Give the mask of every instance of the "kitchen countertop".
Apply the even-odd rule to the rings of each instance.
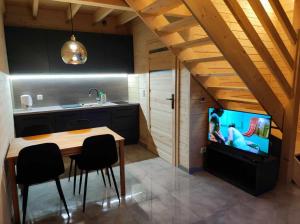
[[[42,107],[33,107],[29,109],[14,109],[13,114],[16,115],[39,114],[40,114],[52,112],[74,111],[81,110],[86,110],[103,108],[112,107],[119,107],[131,105],[139,105],[138,103],[118,102],[114,103],[112,102],[108,102],[105,104],[101,104],[94,106],[88,106],[68,107],[68,105],[61,105]]]

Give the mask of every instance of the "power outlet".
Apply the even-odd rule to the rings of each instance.
[[[200,150],[200,154],[204,154],[206,151],[206,147],[204,146],[205,147],[201,147]]]
[[[37,99],[38,101],[42,101],[43,99],[43,95],[39,94],[38,96],[37,94]]]

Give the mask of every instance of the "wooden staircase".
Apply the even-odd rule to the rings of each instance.
[[[129,6],[133,8],[144,22],[178,58],[221,105],[235,109],[254,109],[258,111],[265,111],[271,115],[281,131],[283,126],[284,102],[292,96],[291,72],[294,68],[294,58],[269,17],[262,3],[258,0],[203,0],[199,1],[193,0],[126,0]],[[271,6],[283,26],[289,41],[289,46],[294,47],[297,41],[297,35],[282,7],[276,0],[270,0]]]
[[[299,100],[300,88],[296,88],[298,84],[299,63],[295,60],[299,57],[299,45],[298,36],[282,6],[278,0],[260,1],[256,0],[125,0],[130,7],[134,9],[142,20],[175,55],[203,86],[215,100],[225,108],[270,113],[274,122],[281,131],[291,128],[295,128],[291,121],[298,115]],[[288,148],[283,154],[284,161],[291,161],[291,152],[294,140],[287,139],[284,144]],[[286,114],[291,114],[287,118]]]

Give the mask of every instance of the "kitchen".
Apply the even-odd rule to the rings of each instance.
[[[117,20],[123,11],[117,10],[107,18],[100,13],[103,8],[84,6],[80,9],[83,13],[78,13],[75,18],[74,4],[63,3],[51,5],[51,1],[39,2],[39,12],[38,17],[27,17],[34,22],[28,26],[8,19],[8,15],[12,15],[11,19],[14,20],[14,10],[20,10],[27,13],[27,4],[31,5],[30,0],[26,5],[21,2],[6,1],[5,34],[7,57],[10,76],[8,77],[11,99],[14,121],[14,135],[17,138],[78,130],[88,130],[99,127],[107,127],[124,138],[126,147],[126,163],[130,163],[157,157],[139,144],[139,105],[134,92],[137,87],[138,76],[134,74],[133,51],[133,41],[129,29],[128,20],[117,26]],[[73,181],[75,169],[72,159],[65,155],[64,160],[65,171],[63,177],[69,177],[69,182]],[[72,57],[68,58],[74,46],[83,49],[85,58],[80,61]],[[54,25],[44,20],[43,16],[50,12],[55,19],[60,14],[62,20]],[[34,23],[43,23],[42,27],[36,27]],[[101,17],[92,16],[95,10]],[[81,42],[74,42],[73,35]],[[30,216],[30,206],[27,210],[27,216]],[[86,22],[82,24],[82,16]],[[64,44],[67,49],[63,52]],[[119,191],[122,196],[122,191],[121,187]],[[29,202],[31,193],[29,189]],[[40,191],[34,191],[33,195]],[[91,25],[88,29],[86,24]],[[113,197],[117,196],[114,192]]]

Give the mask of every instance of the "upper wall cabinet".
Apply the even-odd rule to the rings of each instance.
[[[10,73],[14,74],[29,73],[47,73],[49,70],[49,66],[47,53],[47,49],[46,34],[43,30],[35,29],[27,29],[10,27],[6,27],[5,30],[7,51],[9,66]]]
[[[61,48],[66,41],[70,39],[71,32],[65,31],[19,28],[5,27],[8,57],[10,73],[14,74],[39,73],[54,73],[58,74],[65,73],[133,73],[133,50],[132,37],[130,36],[77,32],[75,34],[77,40],[84,44],[88,53],[88,59],[86,63],[82,65],[65,65],[61,58]],[[26,58],[26,60],[21,60],[21,58]]]

